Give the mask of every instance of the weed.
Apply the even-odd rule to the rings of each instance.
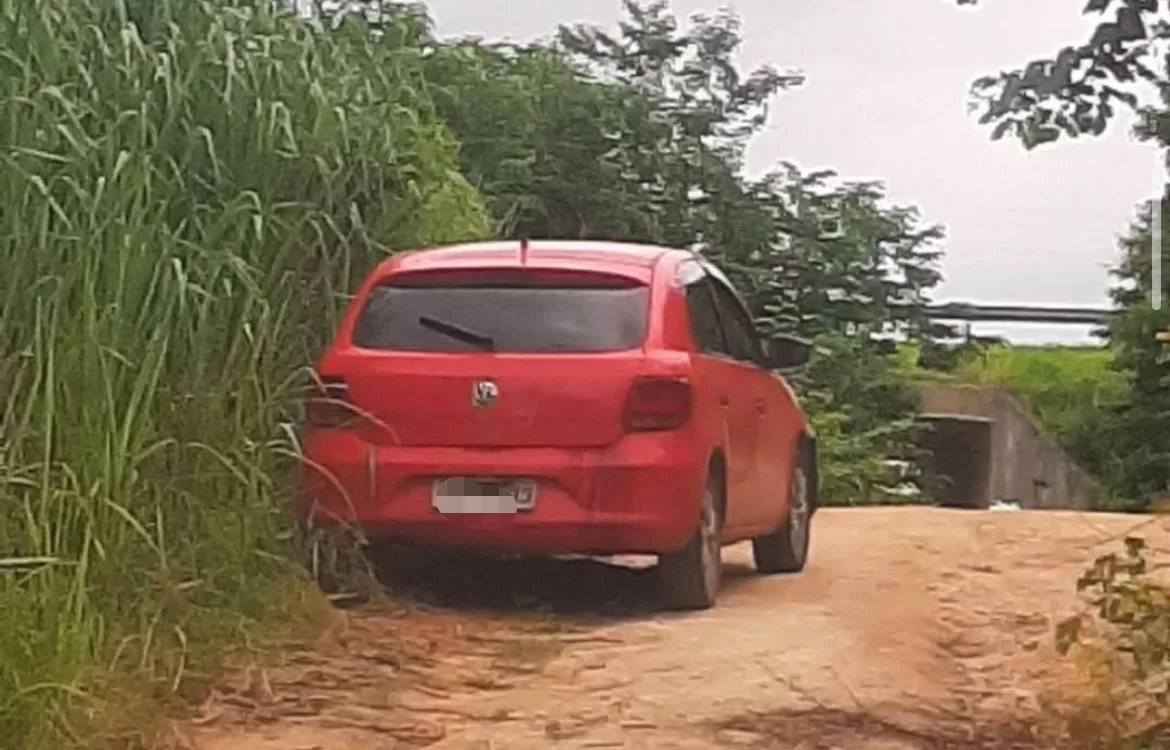
[[[311,619],[320,606],[293,558],[282,495],[296,460],[296,403],[305,367],[330,331],[356,278],[393,249],[481,235],[487,226],[477,194],[457,173],[454,144],[418,83],[421,52],[350,22],[333,31],[314,30],[276,3],[228,0],[163,3],[141,0],[0,1],[0,45],[5,51],[0,89],[0,547],[0,746],[27,750],[92,742],[94,726],[112,713],[98,698],[109,687],[128,716],[130,693],[144,701],[138,714],[150,715],[211,669],[227,647],[242,647],[274,624]]]
[[[1047,696],[1045,705],[1059,719],[1064,737],[1071,747],[1119,750],[1147,750],[1170,747],[1170,589],[1156,577],[1156,568],[1148,563],[1145,541],[1138,537],[1126,537],[1123,552],[1099,556],[1077,581],[1077,588],[1088,600],[1085,610],[1060,622],[1056,629],[1056,647],[1061,654],[1073,654],[1079,678]]]

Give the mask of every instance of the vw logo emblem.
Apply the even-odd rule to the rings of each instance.
[[[499,389],[495,382],[487,379],[480,379],[475,382],[472,391],[472,405],[476,408],[484,408],[492,404],[499,397]]]

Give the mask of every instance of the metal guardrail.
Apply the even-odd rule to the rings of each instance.
[[[930,318],[936,320],[957,320],[977,322],[1020,322],[1095,325],[1104,325],[1113,314],[1111,310],[1099,308],[1031,306],[1019,305],[986,305],[957,302],[928,305],[926,310]]]

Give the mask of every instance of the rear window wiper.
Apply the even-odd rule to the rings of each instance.
[[[463,342],[486,351],[493,351],[495,347],[495,342],[493,338],[457,324],[426,316],[419,316],[418,323],[423,326],[438,333]]]

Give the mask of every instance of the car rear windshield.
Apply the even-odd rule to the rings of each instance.
[[[647,333],[648,287],[620,283],[537,285],[530,284],[388,285],[373,288],[356,323],[353,344],[366,349],[436,352],[486,351],[531,353],[623,351],[641,346]]]

